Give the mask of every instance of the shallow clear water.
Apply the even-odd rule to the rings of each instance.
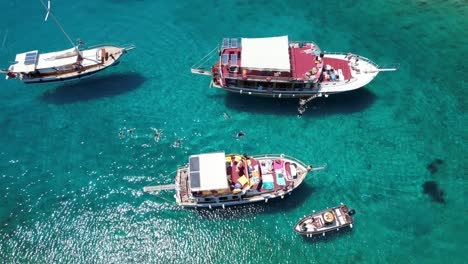
[[[156,262],[225,263],[229,261],[282,263],[365,262],[415,263],[466,262],[467,140],[466,69],[463,58],[467,56],[468,4],[464,1],[373,1],[340,1],[336,3],[303,1],[230,1],[157,1],[98,0],[94,1],[52,1],[53,9],[72,38],[81,38],[90,45],[104,42],[133,43],[138,48],[124,56],[120,65],[84,81],[64,84],[26,85],[13,81],[0,80],[0,193],[3,203],[0,209],[0,258],[6,262]],[[297,102],[247,97],[208,88],[209,78],[190,74],[189,68],[225,37],[265,37],[285,34],[292,39],[313,40],[326,51],[350,51],[372,59],[377,63],[400,63],[399,72],[381,74],[364,89],[312,101],[303,117],[296,118]],[[174,169],[187,161],[188,155],[219,150],[251,154],[286,153],[311,164],[327,164],[327,170],[311,174],[297,191],[284,200],[220,210],[182,210],[175,205],[172,191],[153,195],[142,193],[143,186],[172,183]],[[68,48],[68,44],[52,21],[43,22],[44,13],[38,1],[26,5],[21,1],[1,1],[0,32],[0,63],[6,67],[16,53],[30,50],[51,51]],[[292,227],[299,218],[313,211],[336,205],[343,201],[357,211],[354,230],[317,239],[305,239],[294,233]],[[427,181],[435,181],[444,193],[439,203],[424,193],[422,185]],[[152,127],[164,130],[160,143],[154,141]],[[233,136],[242,129],[247,135],[240,141]],[[180,148],[172,146],[177,139],[182,141]],[[222,113],[229,113],[232,119],[224,120]]]

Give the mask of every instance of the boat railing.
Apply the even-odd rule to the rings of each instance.
[[[248,81],[263,81],[267,82],[274,81],[280,81],[289,82],[294,80],[296,79],[292,77],[276,76],[253,75],[251,74],[244,75],[241,73],[228,73],[226,74],[222,74],[222,77],[227,78],[242,79]]]
[[[308,168],[306,167],[309,166],[300,160],[294,157],[288,155],[282,154],[264,154],[260,155],[254,155],[250,157],[257,158],[286,158],[292,160],[297,163],[298,163],[304,167],[304,168]]]
[[[319,52],[321,51],[320,47],[313,41],[309,40],[290,40],[289,43],[290,47],[294,47],[292,45],[296,44],[300,44],[301,46],[307,44],[312,44],[317,48]]]
[[[87,49],[98,48],[98,47],[109,46],[115,46],[123,48],[126,50],[130,50],[135,48],[136,46],[132,44],[127,44],[123,45],[112,43],[102,43],[93,45],[89,46],[86,46]]]
[[[377,64],[368,58],[364,57],[359,55],[359,59],[360,61],[364,61],[372,65],[378,69],[378,71],[395,71],[399,68],[400,64],[398,63],[394,63],[380,64],[382,65]],[[325,50],[325,54],[339,55],[343,55],[347,56],[351,53],[341,52],[326,52]],[[355,55],[353,54],[351,54],[351,55]]]

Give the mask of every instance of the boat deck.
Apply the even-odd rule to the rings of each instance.
[[[267,192],[283,188],[294,182],[294,180],[291,175],[291,163],[278,159],[256,159],[250,158],[244,161],[243,160],[239,161],[234,158],[227,167],[227,173],[231,183],[231,191],[233,191],[235,185],[238,184],[244,189],[248,184],[250,189],[255,189],[261,192]]]
[[[107,46],[100,49],[93,49],[89,51],[83,51],[83,57],[82,66],[80,69],[69,71],[45,73],[37,75],[33,75],[29,78],[26,74],[24,77],[25,80],[32,79],[39,79],[44,78],[49,79],[54,78],[61,79],[59,78],[65,79],[80,75],[85,75],[89,73],[96,72],[102,69],[110,66],[119,60],[119,59],[123,53],[121,48],[111,46]],[[101,52],[98,51],[101,50]]]
[[[317,60],[320,56],[319,49],[312,43],[307,43],[301,46],[292,43],[289,48],[291,72],[274,72],[254,70],[249,70],[241,68],[242,56],[242,48],[228,48],[224,49],[220,57],[221,71],[224,77],[236,78],[263,79],[267,81],[272,79],[286,81],[291,81],[296,80],[305,81],[309,80],[311,75],[315,79],[324,82],[334,81],[325,75],[321,76],[325,71],[330,76],[330,72],[325,69],[328,64],[332,70],[333,68],[339,77],[336,81],[343,81],[351,79],[352,77],[348,59],[343,54],[343,58],[328,57],[326,53],[322,61]]]

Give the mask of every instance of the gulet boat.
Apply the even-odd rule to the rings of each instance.
[[[265,38],[225,38],[222,43],[191,68],[192,73],[212,76],[212,81],[210,85],[231,92],[256,96],[283,98],[326,97],[331,94],[354,90],[364,86],[371,82],[379,72],[397,70],[398,66],[394,65],[379,66],[367,58],[350,53],[330,52],[322,51],[319,46],[312,41],[290,41],[287,36]],[[212,61],[213,57],[217,58],[214,64],[210,69],[208,64]]]
[[[118,64],[121,57],[126,52],[135,48],[134,44],[124,47],[105,44],[83,48],[84,44],[80,39],[77,45],[72,41],[50,9],[50,0],[47,5],[41,0],[40,1],[47,11],[46,20],[50,15],[54,20],[62,31],[72,46],[72,48],[65,50],[47,53],[41,53],[37,50],[30,51],[22,53],[16,55],[15,62],[6,69],[0,71],[6,74],[6,79],[18,79],[26,83],[42,83],[68,81],[88,77],[107,68]]]
[[[341,227],[341,229],[347,227],[353,228],[354,220],[350,217],[355,214],[355,210],[349,210],[347,206],[343,204],[342,205],[320,211],[304,217],[297,222],[294,228],[294,231],[300,234],[310,237],[317,234],[325,236],[325,233],[335,230],[339,231]]]
[[[324,169],[324,167],[315,168],[311,165],[307,165],[295,158],[281,154],[270,154],[253,156],[234,154],[226,154],[222,152],[190,155],[188,164],[178,168],[175,178],[175,185],[155,186],[145,187],[144,191],[148,192],[166,189],[176,189],[175,200],[180,206],[189,208],[206,207],[210,208],[217,207],[223,207],[258,202],[267,202],[272,199],[285,197],[302,184],[307,174],[311,171]]]

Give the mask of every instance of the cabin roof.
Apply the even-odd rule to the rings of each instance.
[[[226,189],[229,188],[227,178],[225,162],[225,152],[218,152],[216,153],[211,153],[205,154],[193,155],[189,157],[190,186],[192,191],[205,191]]]
[[[242,38],[242,54],[241,67],[258,70],[263,70],[282,71],[289,72],[291,67],[289,53],[289,45],[288,36],[279,36],[281,37],[257,38]]]
[[[39,56],[36,68],[39,69],[44,69],[63,66],[72,64],[77,62],[78,57],[76,53],[75,48],[71,48],[66,50],[41,54]]]

